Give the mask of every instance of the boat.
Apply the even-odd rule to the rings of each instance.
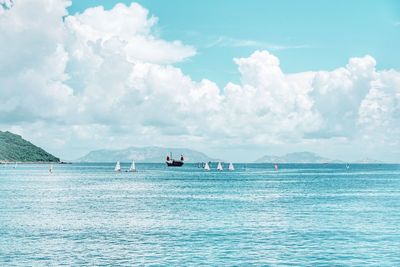
[[[223,171],[223,168],[221,162],[218,162],[217,169],[217,171]]]
[[[53,167],[52,163],[49,167],[49,173],[52,173],[53,171]]]
[[[228,169],[230,171],[234,171],[235,169],[233,163],[230,163]]]
[[[180,160],[177,160],[173,159],[172,154],[173,153],[169,153],[171,154],[166,157],[166,163],[168,167],[181,167],[184,163],[184,159],[183,155],[181,155]]]
[[[18,168],[17,167],[17,161],[14,166],[14,169]]]
[[[127,172],[136,172],[136,168],[134,160],[133,160],[129,169]]]
[[[275,171],[278,171],[278,164],[274,164],[274,167]]]
[[[204,166],[204,170],[206,171],[210,171],[211,170],[209,164],[206,162]]]
[[[120,172],[121,170],[120,162],[118,160],[114,169],[115,172]]]
[[[348,164],[346,164],[346,169],[349,169],[350,167],[350,165]]]

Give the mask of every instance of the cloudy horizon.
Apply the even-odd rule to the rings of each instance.
[[[63,159],[77,159],[93,149],[118,149],[136,146],[184,147],[201,151],[210,156],[235,161],[252,161],[264,155],[282,155],[289,152],[310,151],[331,158],[351,161],[368,158],[397,163],[400,158],[400,78],[399,65],[384,64],[385,68],[380,67],[381,54],[391,53],[395,43],[399,43],[398,15],[387,23],[397,35],[381,44],[377,53],[367,49],[349,56],[342,55],[343,64],[318,68],[306,66],[302,70],[288,71],[284,66],[299,57],[292,53],[304,54],[319,50],[322,45],[310,40],[275,41],[273,35],[263,38],[230,37],[229,30],[219,30],[212,34],[195,31],[180,38],[174,33],[166,39],[163,26],[173,22],[163,20],[145,4],[129,1],[114,3],[111,7],[97,6],[75,6],[75,1],[51,0],[0,1],[0,130],[16,133]],[[219,64],[208,59],[204,64],[200,59],[216,52],[238,53],[225,63],[227,67],[211,73],[222,78],[199,77],[197,71],[205,67]],[[360,38],[368,46],[368,39]],[[342,44],[331,44],[338,47]]]

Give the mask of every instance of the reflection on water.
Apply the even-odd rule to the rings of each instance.
[[[206,265],[320,265],[395,266],[400,264],[400,165],[352,165],[348,171],[344,165],[279,165],[279,171],[274,171],[271,164],[236,165],[236,172],[205,172],[193,165],[186,165],[181,168],[167,168],[161,164],[137,164],[138,173],[113,173],[113,164],[75,164],[54,166],[54,173],[50,174],[46,165],[21,165],[16,168],[0,166],[0,266],[61,265]],[[121,165],[129,169],[129,162]]]

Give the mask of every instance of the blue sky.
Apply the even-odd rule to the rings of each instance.
[[[131,146],[187,147],[205,152],[212,157],[235,161],[251,161],[266,154],[279,155],[290,152],[311,151],[327,157],[350,161],[368,157],[388,161],[400,162],[400,1],[260,1],[244,1],[210,0],[200,1],[172,0],[168,1],[84,0],[75,1],[53,0],[0,0],[0,129],[17,133],[63,159],[77,159],[91,150],[125,148]]]
[[[213,0],[195,1],[174,0],[166,1],[137,1],[160,19],[157,28],[162,38],[169,40],[181,40],[186,44],[192,45],[199,51],[195,56],[177,64],[181,68],[193,78],[198,80],[205,77],[215,81],[222,87],[229,81],[238,81],[238,72],[232,58],[247,56],[257,49],[268,49],[280,58],[282,70],[288,73],[305,71],[330,70],[345,65],[350,57],[371,55],[378,61],[377,69],[400,68],[400,2],[383,0],[375,1],[349,1],[345,0],[331,1],[310,0],[306,1],[291,0],[275,1],[256,0],[248,1]],[[70,15],[92,6],[101,5],[108,9],[120,2],[128,4],[135,1],[101,0],[92,1],[86,0],[74,1],[69,9]]]

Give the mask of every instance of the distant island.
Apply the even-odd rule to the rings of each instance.
[[[217,161],[214,159],[201,152],[185,148],[168,148],[152,146],[148,147],[130,147],[126,149],[116,150],[109,150],[107,149],[91,151],[86,155],[74,161],[77,162],[114,162],[118,161],[127,162],[134,160],[137,162],[150,163],[155,163],[164,162],[167,156],[171,152],[174,157],[178,158],[181,154],[185,156],[185,161],[194,163],[198,162],[202,162]]]
[[[266,155],[254,161],[254,163],[346,163],[344,162],[345,161],[323,157],[315,153],[309,152],[293,152],[295,153],[290,153],[280,156],[270,155]],[[352,161],[346,162],[347,163],[367,164],[372,163],[381,163],[383,162],[373,159],[369,158],[365,158],[357,161]]]
[[[290,153],[280,156],[276,156],[266,155],[256,160],[255,163],[342,163],[342,161],[338,160],[334,160],[327,158],[321,156],[315,153],[309,152],[296,152],[294,153]]]
[[[368,158],[364,158],[362,159],[357,161],[356,163],[365,164],[377,164],[382,163],[384,162],[374,159]]]
[[[42,162],[60,162],[60,159],[52,155],[41,148],[35,145],[24,139],[20,136],[7,131],[4,132],[0,131],[0,163],[13,162],[31,162],[35,163]]]

